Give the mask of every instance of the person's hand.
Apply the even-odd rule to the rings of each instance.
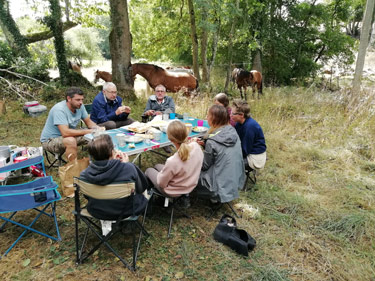
[[[113,158],[121,161],[122,162],[128,162],[129,160],[129,158],[127,154],[123,152],[116,150],[114,150],[113,154],[114,154]]]
[[[197,143],[202,146],[206,145],[205,144],[204,142],[201,138],[193,137],[195,138],[191,138],[190,142],[194,142],[193,141]]]
[[[131,112],[131,108],[128,106],[123,106],[123,110],[125,111],[122,111],[128,114]]]
[[[158,115],[162,115],[162,112],[158,111],[157,111],[153,114]]]
[[[153,110],[149,110],[145,112],[145,115],[151,116],[155,114],[155,111]]]

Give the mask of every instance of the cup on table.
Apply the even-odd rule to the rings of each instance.
[[[202,120],[197,120],[197,126],[203,126],[204,121]]]
[[[141,116],[142,118],[142,123],[147,123],[149,119],[149,116],[147,115],[143,115]]]
[[[125,136],[126,135],[122,134],[118,133],[120,134],[116,134],[116,137],[119,147],[124,147],[126,144],[125,140]]]
[[[162,115],[162,119],[165,120],[169,120],[169,114],[167,113],[165,113]]]
[[[160,141],[162,132],[161,131],[157,131],[156,133],[156,130],[153,134],[154,140]]]
[[[170,113],[169,115],[169,119],[173,120],[173,118],[174,120],[176,116],[175,113]]]
[[[189,117],[188,113],[183,113],[183,120],[186,121],[190,118]]]

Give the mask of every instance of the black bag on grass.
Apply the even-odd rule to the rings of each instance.
[[[237,224],[235,218],[229,215],[224,214],[220,220],[219,224],[216,227],[213,234],[215,240],[224,244],[228,246],[232,249],[236,251],[236,252],[245,256],[248,256],[248,251],[253,250],[256,245],[255,239],[249,235],[246,231],[241,229],[237,229]]]

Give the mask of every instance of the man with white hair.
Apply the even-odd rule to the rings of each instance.
[[[166,96],[166,90],[165,86],[160,84],[155,87],[155,95],[151,95],[147,102],[146,107],[144,111],[144,115],[152,116],[164,114],[162,113],[174,113],[175,111],[175,105],[172,97],[168,96]]]
[[[117,95],[117,89],[115,84],[111,82],[108,82],[103,85],[103,90],[95,98],[92,105],[92,111],[90,116],[91,120],[100,126],[104,127],[108,130],[117,128],[128,125],[134,122],[133,118],[129,118],[129,116],[131,109],[129,106],[122,105],[122,98]]]

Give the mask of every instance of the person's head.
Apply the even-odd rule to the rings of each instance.
[[[221,105],[225,107],[225,108],[228,107],[229,103],[229,101],[228,96],[224,93],[221,93],[217,94],[214,98],[214,103],[217,105]]]
[[[247,102],[247,101],[237,99],[233,101],[233,103],[231,115],[231,119],[235,122],[239,122],[242,124],[245,120],[246,119],[250,117],[250,108]]]
[[[110,136],[106,134],[102,134],[104,135],[99,135],[89,142],[88,147],[88,151],[91,157],[96,161],[104,160],[108,160],[112,157],[114,148],[114,146]]]
[[[155,87],[155,94],[157,98],[157,100],[163,100],[165,96],[166,92],[166,90],[165,86],[160,84]]]
[[[117,95],[117,89],[115,84],[111,82],[106,82],[103,86],[103,92],[107,100],[115,101],[114,100],[116,99]]]
[[[84,98],[84,94],[82,90],[80,88],[76,87],[70,87],[66,92],[66,101],[69,107],[71,107],[71,109],[79,109],[83,103]]]
[[[212,105],[209,109],[208,111],[207,118],[208,123],[211,128],[210,127],[210,132],[220,127],[227,125],[229,121],[229,117],[226,108],[220,105]]]
[[[178,148],[178,153],[181,160],[184,161],[188,160],[190,155],[190,150],[188,145],[187,142],[188,133],[185,124],[180,121],[176,120],[171,122],[170,122],[167,128],[167,135],[169,140],[175,144]]]

